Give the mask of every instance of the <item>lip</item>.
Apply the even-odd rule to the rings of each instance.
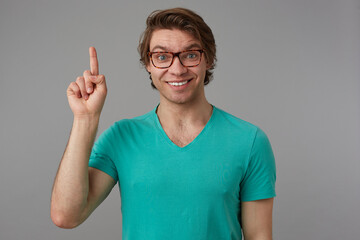
[[[178,90],[183,90],[188,87],[188,85],[192,82],[193,78],[189,79],[183,80],[170,81],[166,81],[166,82],[171,89]],[[185,81],[189,81],[185,84],[180,86],[174,86],[168,83],[183,82]]]
[[[165,81],[168,83],[178,83],[186,81],[188,81],[192,80],[192,78],[190,79],[185,79],[179,80]]]

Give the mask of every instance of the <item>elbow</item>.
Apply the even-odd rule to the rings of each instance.
[[[51,219],[52,221],[57,227],[65,229],[72,229],[80,225],[81,223],[81,222],[71,218],[62,213],[58,212],[54,210],[51,210]]]

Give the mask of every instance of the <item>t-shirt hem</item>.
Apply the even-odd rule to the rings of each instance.
[[[118,178],[117,180],[117,174],[112,170],[104,168],[105,167],[101,164],[98,164],[94,162],[92,162],[90,161],[88,166],[91,167],[95,168],[105,173],[111,177],[117,182]]]
[[[243,202],[254,201],[259,200],[268,199],[276,197],[276,194],[274,193],[270,194],[267,194],[255,196],[252,196],[242,197],[241,201]]]

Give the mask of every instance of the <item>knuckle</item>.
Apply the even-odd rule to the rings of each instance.
[[[71,82],[69,86],[70,87],[74,88],[78,86],[77,85],[75,82]]]
[[[76,82],[80,82],[84,80],[84,77],[80,76],[78,78],[77,76]]]
[[[71,82],[69,85],[68,89],[66,90],[69,92],[73,92],[77,94],[79,91],[79,87],[75,82]]]
[[[69,86],[69,88],[73,90],[77,90],[78,89],[78,85],[74,82],[71,82]]]
[[[91,75],[91,72],[89,70],[85,70],[83,73],[84,77],[86,75]]]

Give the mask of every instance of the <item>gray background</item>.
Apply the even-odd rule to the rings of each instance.
[[[140,33],[144,30],[146,17],[153,10],[179,6],[191,8],[199,13],[213,30],[218,45],[218,64],[215,70],[215,79],[206,88],[207,98],[212,104],[261,127],[269,136],[276,157],[278,174],[277,191],[274,208],[274,239],[286,240],[315,239],[359,239],[360,231],[360,149],[360,70],[360,2],[355,0],[287,0],[201,1],[90,1],[0,0],[0,124],[1,128],[0,143],[0,240],[37,239],[121,239],[120,195],[117,187],[85,223],[73,230],[61,230],[51,223],[49,208],[52,183],[72,126],[72,115],[66,99],[66,89],[69,83],[89,67],[88,46],[95,46],[98,51],[100,70],[106,76],[109,90],[99,129],[99,134],[115,121],[140,115],[153,109],[159,100],[157,91],[151,89],[147,75],[138,62],[137,46]]]

